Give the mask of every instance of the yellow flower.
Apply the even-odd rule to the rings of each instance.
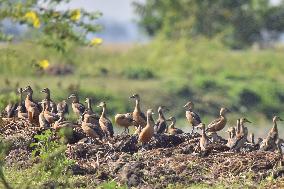
[[[34,28],[39,28],[41,25],[39,18],[36,12],[32,11],[30,11],[26,13],[24,17],[24,19],[28,20],[27,21],[32,23]]]
[[[26,19],[30,20],[34,20],[38,18],[36,12],[32,11],[30,11],[26,13],[24,17]]]
[[[38,62],[39,67],[43,69],[47,69],[48,68],[50,64],[48,60],[45,59]]]
[[[34,20],[33,25],[34,28],[40,28],[41,24],[39,19],[35,19],[37,20]]]
[[[101,45],[103,41],[103,39],[99,38],[93,38],[90,42],[91,47],[92,46]]]
[[[76,9],[72,11],[71,14],[70,19],[74,21],[76,21],[80,20],[81,16],[81,12],[80,9]]]

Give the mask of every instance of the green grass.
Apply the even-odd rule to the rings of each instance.
[[[254,121],[254,125],[266,125],[274,114],[284,115],[284,93],[284,75],[283,52],[281,48],[276,49],[258,50],[249,49],[236,51],[229,50],[216,40],[209,41],[205,39],[170,41],[158,39],[146,45],[137,45],[131,48],[118,47],[114,48],[108,46],[96,48],[84,47],[72,48],[69,54],[62,54],[27,43],[11,44],[3,44],[0,49],[0,58],[1,64],[0,75],[0,106],[2,107],[10,98],[15,99],[11,92],[18,86],[32,85],[35,90],[35,95],[38,100],[43,97],[38,91],[44,87],[52,88],[52,97],[56,100],[64,99],[73,91],[78,90],[82,99],[89,95],[95,99],[95,104],[104,99],[108,104],[110,116],[117,112],[131,111],[134,103],[127,98],[134,93],[139,93],[142,98],[143,109],[152,108],[156,109],[161,104],[168,106],[171,110],[167,115],[174,115],[179,118],[178,125],[185,125],[183,104],[188,100],[196,101],[196,110],[201,113],[203,120],[207,123],[214,117],[218,115],[219,106],[229,107],[232,111],[230,123],[234,123],[235,118],[245,115]],[[62,77],[56,77],[38,73],[33,65],[38,61],[47,58],[53,64],[71,64],[74,69],[74,75]],[[28,51],[25,49],[33,49]]]

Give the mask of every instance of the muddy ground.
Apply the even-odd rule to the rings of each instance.
[[[197,148],[200,134],[191,135],[187,133],[175,136],[171,136],[163,134],[154,136],[149,144],[143,150],[141,145],[137,143],[137,136],[132,136],[124,134],[120,134],[102,143],[93,140],[86,137],[80,128],[73,129],[73,135],[69,139],[66,152],[68,158],[75,160],[75,164],[70,168],[73,175],[83,175],[93,180],[96,180],[98,184],[108,180],[114,180],[121,184],[125,184],[130,187],[145,188],[162,188],[166,187],[170,184],[179,184],[188,186],[192,184],[203,183],[213,186],[217,183],[223,182],[228,184],[246,179],[250,179],[255,186],[268,177],[281,179],[284,169],[282,166],[282,156],[276,152],[265,152],[257,150],[258,146],[254,145],[248,143],[245,148],[238,152],[231,152],[225,145],[227,140],[221,140],[219,143],[211,144],[206,152],[202,152]],[[0,132],[3,138],[12,145],[5,160],[6,166],[12,166],[16,165],[23,169],[33,165],[34,162],[31,157],[31,152],[30,143],[35,141],[33,136],[42,132],[42,130],[29,124],[24,121],[3,121],[1,125]],[[78,187],[85,187],[85,182],[78,183]],[[274,187],[278,187],[276,182]]]

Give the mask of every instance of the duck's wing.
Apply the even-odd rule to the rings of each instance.
[[[221,120],[221,118],[218,118],[214,120],[207,126],[207,130],[211,128],[215,127],[215,125],[219,124]]]
[[[163,133],[166,129],[167,126],[165,121],[159,120],[158,121],[155,125],[156,125],[156,132],[159,134]]]
[[[193,112],[191,112],[191,115],[193,118],[197,123],[197,125],[201,123],[201,119],[199,115],[197,113]]]

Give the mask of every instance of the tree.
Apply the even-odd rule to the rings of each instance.
[[[284,17],[284,3],[274,6],[271,5],[269,0],[240,0],[236,1],[220,0],[181,0],[177,1],[173,0],[146,0],[146,3],[134,2],[135,9],[140,18],[139,23],[146,31],[149,35],[153,36],[159,34],[165,35],[168,38],[204,36],[211,38],[217,36],[222,36],[223,42],[235,48],[240,48],[248,46],[255,42],[261,41],[263,38],[262,31],[274,32],[279,36],[284,30]]]
[[[88,12],[82,9],[64,10],[58,10],[59,5],[70,2],[70,0],[40,0],[42,1],[34,0],[0,0],[0,21],[8,20],[20,24],[29,26],[30,29],[35,30],[39,35],[33,40],[47,47],[52,47],[61,52],[65,52],[66,48],[67,42],[71,42],[79,44],[99,43],[101,41],[97,39],[88,42],[86,37],[90,33],[94,33],[100,29],[100,26],[91,22],[101,16],[101,12]],[[0,24],[0,40],[5,41],[12,41],[14,36],[5,33],[3,28]]]

